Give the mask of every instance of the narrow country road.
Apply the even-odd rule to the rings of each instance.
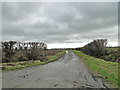
[[[93,76],[88,70],[81,59],[79,59],[73,52],[69,52],[67,50],[65,56],[58,60],[54,62],[44,65],[32,67],[29,67],[24,69],[12,71],[4,72],[2,74],[2,79],[3,77],[2,84],[3,88],[105,88],[102,82],[102,79],[93,77]]]

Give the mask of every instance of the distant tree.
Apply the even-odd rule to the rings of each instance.
[[[10,41],[8,42],[2,42],[2,49],[4,53],[5,51],[5,57],[10,59],[14,54],[15,53],[13,49],[13,47],[16,42],[14,41]]]
[[[84,46],[81,50],[85,53],[92,56],[99,57],[106,55],[105,54],[106,48],[105,48],[107,44],[107,39],[99,39],[95,40],[92,42]]]

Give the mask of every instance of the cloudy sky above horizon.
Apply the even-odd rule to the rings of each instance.
[[[61,2],[50,2],[46,3],[40,2],[33,3],[27,2],[9,2],[5,3],[5,1],[2,5],[2,40],[5,41],[13,40],[18,41],[29,41],[44,42],[48,44],[49,48],[53,48],[72,47],[76,47],[85,45],[86,43],[91,41],[95,39],[108,39],[110,45],[117,45],[118,39],[118,3],[112,2]]]

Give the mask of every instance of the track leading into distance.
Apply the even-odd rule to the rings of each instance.
[[[32,67],[29,67],[24,69],[12,71],[3,72],[2,75],[2,84],[3,88],[105,88],[102,82],[102,79],[100,78],[96,78],[92,75],[84,64],[82,60],[72,52],[70,52],[66,51],[66,54],[60,59],[54,62],[44,65]]]

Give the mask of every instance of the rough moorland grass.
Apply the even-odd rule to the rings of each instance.
[[[91,56],[89,56],[85,54],[80,51],[73,50],[73,52],[81,58],[82,58],[85,63],[92,72],[102,75],[103,78],[106,79],[109,84],[117,88],[118,88],[118,83],[120,83],[118,80],[118,63],[116,63],[105,61],[102,59],[95,58]]]
[[[24,63],[28,61],[14,62],[16,63],[9,63],[10,64],[15,64],[15,66],[7,66],[6,64],[5,68],[6,69],[2,71],[8,71],[12,70],[21,69],[27,67],[35,66],[47,64],[50,62],[56,61],[58,59],[65,54],[65,51],[61,51],[63,52],[58,52],[58,53],[52,56],[46,57],[49,59],[43,62],[38,62],[40,61],[36,60],[28,64],[24,65],[20,65],[17,63]],[[4,62],[4,64],[5,64],[5,63]],[[8,63],[7,63],[7,64],[8,64]]]

